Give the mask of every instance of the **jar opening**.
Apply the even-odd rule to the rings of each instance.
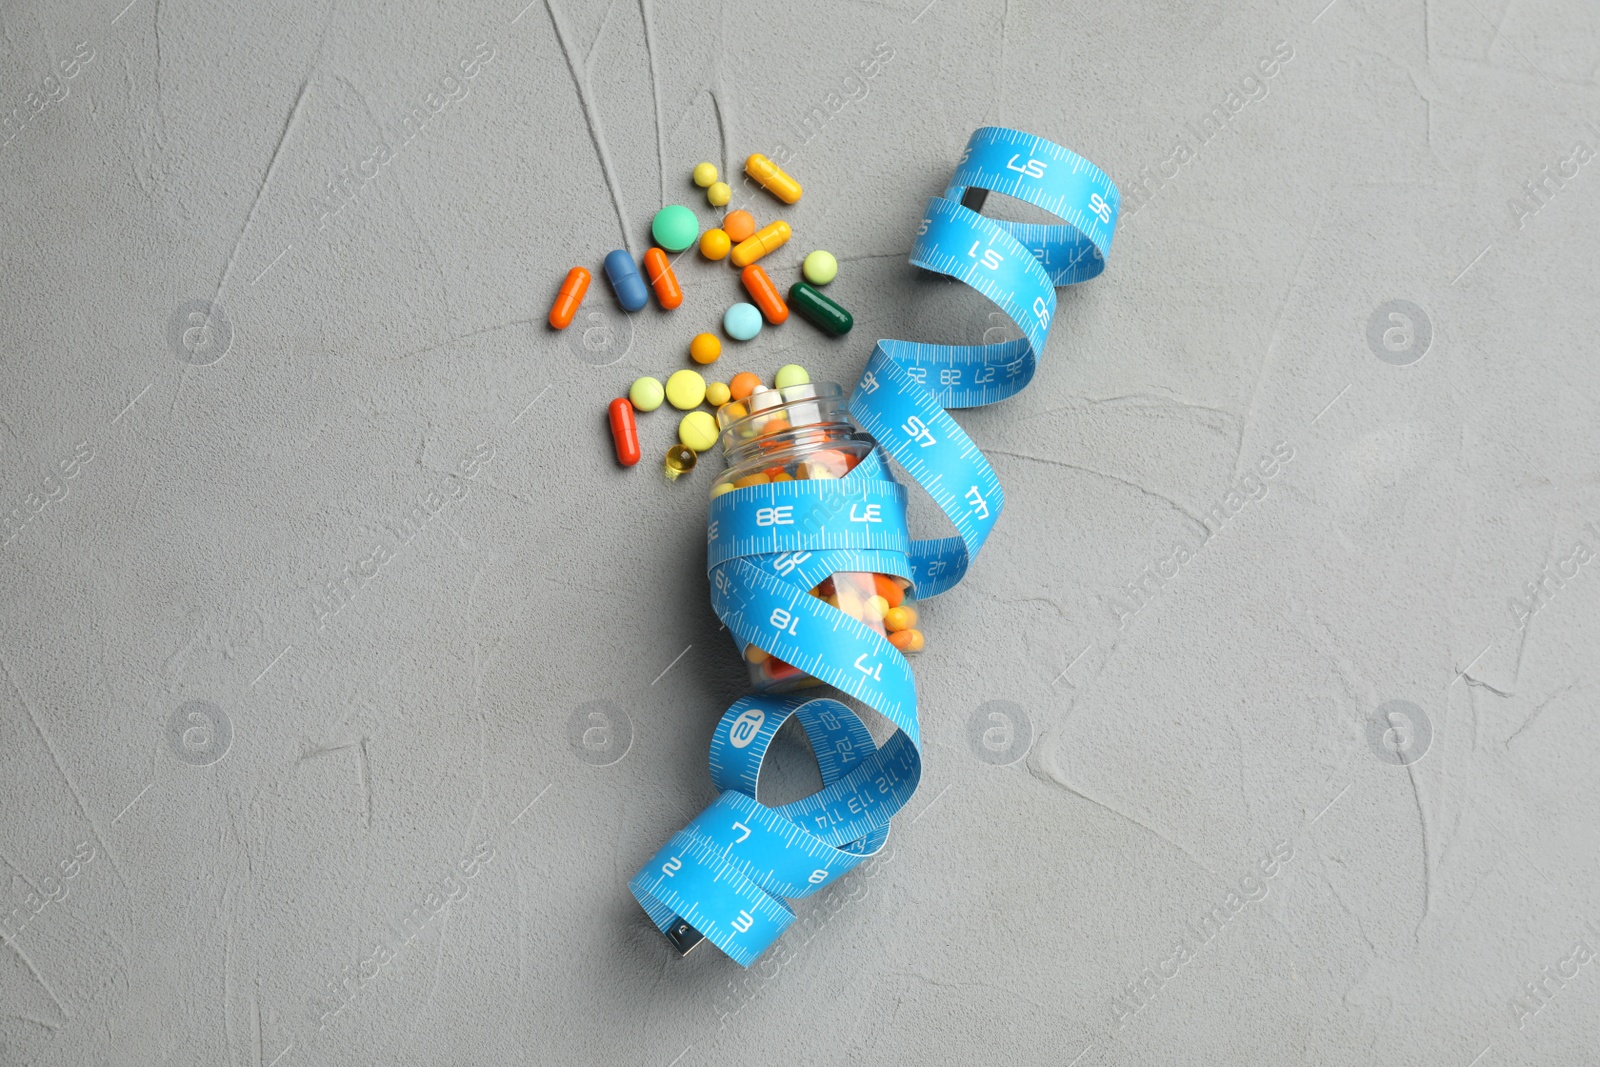
[[[716,415],[726,462],[733,467],[756,452],[818,444],[852,434],[853,429],[844,411],[843,390],[837,383],[821,382],[790,386],[753,393],[743,401],[730,401],[719,408]]]

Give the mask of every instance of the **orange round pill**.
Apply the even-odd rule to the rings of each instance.
[[[689,347],[690,356],[698,364],[706,365],[715,361],[721,354],[721,342],[715,335],[708,333],[700,333],[693,338]]]
[[[762,384],[759,376],[751,372],[740,372],[734,376],[730,382],[730,393],[733,399],[741,401],[747,399],[758,385]]]
[[[888,640],[899,650],[904,653],[911,653],[920,652],[925,646],[925,638],[921,631],[916,629],[907,629],[888,633]]]
[[[890,632],[914,629],[917,622],[917,614],[914,608],[906,605],[889,608],[885,614],[884,623]]]
[[[699,250],[705,258],[715,261],[725,258],[729,253],[733,242],[729,235],[722,229],[709,229],[701,237],[699,243]]]
[[[724,218],[722,230],[734,245],[747,239],[755,233],[756,227],[753,215],[747,211],[741,210],[736,210],[728,213]]]

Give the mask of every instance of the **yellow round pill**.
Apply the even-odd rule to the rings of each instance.
[[[692,370],[684,369],[673,373],[668,379],[665,385],[665,395],[668,402],[677,409],[687,411],[698,407],[704,399],[706,387],[705,382],[701,375]]]
[[[731,201],[731,188],[726,182],[716,181],[707,190],[707,200],[712,206],[719,207],[724,206]]]
[[[691,411],[680,420],[678,431],[679,439],[684,445],[698,453],[708,450],[716,444],[718,432],[715,420],[707,411]]]
[[[693,179],[696,185],[702,188],[710,187],[718,178],[718,168],[710,162],[701,162],[693,169]]]
[[[720,382],[712,382],[707,384],[705,399],[707,403],[714,407],[720,407],[731,400],[731,393],[727,384]]]
[[[699,242],[699,249],[702,255],[709,260],[716,261],[721,260],[729,254],[732,244],[730,236],[723,229],[713,228],[703,232]]]
[[[719,339],[711,333],[700,333],[692,339],[689,350],[691,358],[697,363],[703,365],[712,363],[720,356],[722,347]]]

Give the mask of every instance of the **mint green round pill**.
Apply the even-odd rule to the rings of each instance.
[[[836,278],[838,271],[838,264],[835,256],[825,251],[817,250],[808,254],[803,261],[802,268],[803,275],[806,281],[819,286],[827,284]]]
[[[650,412],[659,408],[665,397],[665,391],[662,383],[656,378],[647,376],[636,379],[631,385],[628,397],[635,409],[642,412]]]
[[[669,205],[656,213],[652,222],[652,237],[662,248],[672,252],[681,252],[695,242],[699,232],[698,220],[693,211],[681,205]]]

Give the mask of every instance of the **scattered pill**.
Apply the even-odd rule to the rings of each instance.
[[[736,340],[751,340],[759,334],[762,326],[762,315],[754,305],[747,303],[737,303],[726,310],[724,317],[724,330]]]
[[[789,318],[789,310],[775,284],[760,266],[753,264],[744,268],[741,274],[741,280],[752,301],[760,310],[767,321],[775,325],[781,324]]]
[[[731,187],[725,182],[717,181],[708,188],[706,193],[708,202],[711,206],[718,207],[725,206],[731,199]]]
[[[718,430],[714,417],[710,413],[703,411],[691,411],[680,420],[678,431],[680,442],[697,452],[704,452],[716,445]]]
[[[670,479],[674,479],[693,470],[697,461],[697,454],[694,449],[681,442],[669,446],[665,455],[664,462],[665,472]]]
[[[604,262],[605,272],[621,306],[628,312],[634,312],[643,308],[649,300],[649,290],[627,251],[618,248],[607,255]]]
[[[777,372],[774,378],[774,387],[779,390],[794,386],[808,384],[810,380],[808,372],[801,366],[794,364],[782,366]]]
[[[705,401],[713,407],[720,407],[730,401],[731,397],[730,387],[725,383],[717,382],[707,383]]]
[[[628,398],[617,398],[608,405],[608,417],[618,462],[624,466],[631,466],[637,463],[641,456],[633,406]]]
[[[680,252],[692,245],[699,233],[699,222],[693,211],[683,205],[668,205],[657,212],[653,218],[651,227],[652,237],[662,247],[671,252]]]
[[[853,316],[846,309],[811,285],[804,282],[796,282],[790,288],[789,301],[806,320],[832,336],[842,336],[853,328]]]
[[[815,250],[808,254],[803,261],[802,268],[803,275],[806,281],[818,286],[826,285],[837,277],[838,265],[836,258],[830,253],[822,250]]]
[[[778,248],[788,241],[792,234],[789,224],[782,220],[777,220],[758,230],[750,237],[736,245],[731,252],[731,262],[736,267],[743,268]]]
[[[692,176],[695,184],[702,188],[708,187],[718,180],[718,168],[711,162],[700,162],[693,170]]]
[[[744,241],[754,234],[756,227],[754,217],[750,212],[740,209],[728,213],[723,220],[723,229],[732,242],[736,243]]]
[[[713,228],[706,231],[702,234],[699,243],[700,253],[708,260],[719,261],[728,255],[732,245],[731,236],[722,229]]]
[[[693,338],[689,347],[689,354],[696,363],[703,365],[707,365],[715,361],[721,354],[721,342],[714,334],[702,332]]]
[[[762,385],[758,376],[752,372],[740,372],[733,377],[730,383],[730,390],[731,398],[736,401],[744,401],[749,398],[756,388]],[[747,413],[741,409],[739,417]]]
[[[631,385],[628,396],[632,404],[638,411],[647,412],[656,410],[664,400],[665,393],[662,383],[654,377],[645,376],[637,379]]]
[[[658,248],[651,248],[645,253],[644,260],[645,271],[654,290],[658,301],[663,309],[671,310],[682,304],[683,294],[665,252]]]
[[[669,376],[665,385],[665,398],[675,408],[685,411],[698,407],[703,401],[705,393],[705,382],[701,375],[692,370],[682,369]]]
[[[802,186],[764,155],[752,154],[746,161],[745,169],[747,174],[763,187],[787,204],[795,204],[802,196]]]
[[[591,280],[591,273],[586,269],[578,265],[570,270],[560,289],[549,314],[550,325],[559,330],[569,326],[587,291]]]

